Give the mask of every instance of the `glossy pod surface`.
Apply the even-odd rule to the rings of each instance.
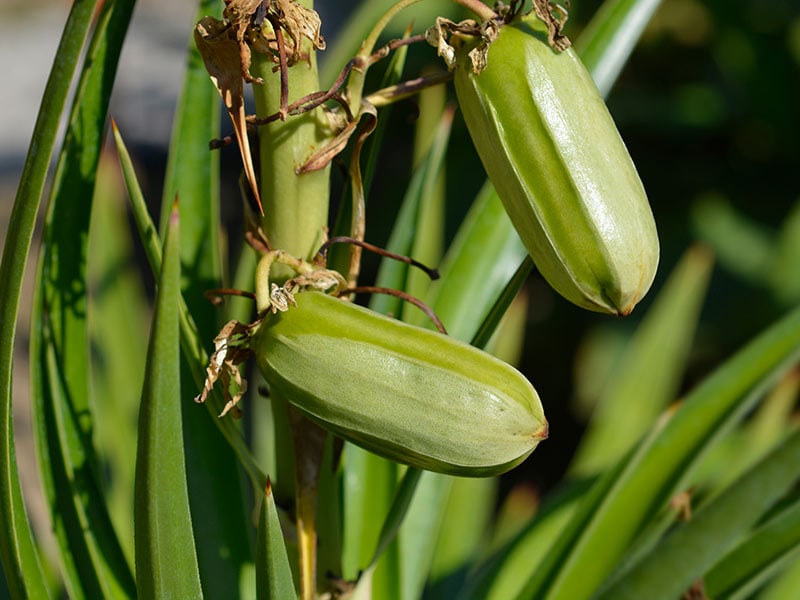
[[[540,272],[555,290],[574,303],[587,309],[615,314],[628,314],[651,286],[658,262],[659,248],[654,220],[642,185],[629,154],[604,103],[588,72],[571,49],[558,53],[548,45],[545,25],[533,17],[503,27],[489,50],[487,67],[476,76],[464,49],[460,54],[455,74],[455,89],[468,129],[485,168],[521,238]]]
[[[487,476],[502,473],[525,459],[547,435],[547,425],[538,395],[526,378],[511,366],[478,349],[438,333],[406,324],[318,292],[298,293],[297,306],[267,318],[258,330],[255,348],[258,365],[271,387],[323,427],[366,449],[396,461],[429,470],[465,476]]]

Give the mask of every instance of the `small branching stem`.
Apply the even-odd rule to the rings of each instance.
[[[351,294],[370,293],[380,293],[394,296],[415,306],[421,310],[432,322],[440,333],[447,335],[447,332],[442,322],[435,313],[432,308],[419,299],[405,292],[391,288],[375,286],[360,286],[341,290],[337,295],[344,296]]]
[[[494,19],[498,16],[494,10],[479,0],[452,0],[455,2],[463,6],[477,15],[482,20],[486,21]]]
[[[437,269],[428,267],[421,263],[409,257],[395,253],[361,240],[346,236],[338,236],[328,240],[320,247],[315,260],[324,263],[327,250],[331,245],[339,243],[347,243],[352,244],[379,255],[405,263],[418,268],[427,274],[431,280],[435,280],[439,278],[439,273]]]

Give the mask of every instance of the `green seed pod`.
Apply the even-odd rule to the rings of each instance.
[[[321,426],[368,450],[398,462],[433,471],[465,476],[488,476],[502,473],[524,460],[547,435],[548,428],[539,397],[525,377],[509,365],[476,348],[433,331],[418,328],[316,291],[297,294],[297,307],[267,317],[258,330],[253,347],[259,368],[271,387]]]
[[[655,275],[659,253],[656,228],[646,195],[632,160],[589,73],[571,49],[556,53],[548,44],[545,24],[532,17],[502,27],[496,40],[490,45],[485,70],[475,75],[465,47],[459,52],[454,79],[457,96],[473,141],[484,166],[520,236],[540,272],[555,290],[572,302],[587,309],[615,314],[627,315],[648,290]]]

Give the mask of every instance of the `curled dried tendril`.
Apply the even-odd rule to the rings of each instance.
[[[270,288],[270,303],[268,310],[273,314],[287,311],[292,306],[296,306],[295,294],[307,290],[312,290],[335,293],[347,287],[347,283],[342,275],[336,271],[327,269],[321,269],[303,273],[286,281],[281,287],[272,282]]]
[[[479,24],[473,20],[465,20],[457,23],[444,17],[437,17],[435,24],[426,31],[425,38],[429,45],[437,48],[437,54],[442,57],[447,67],[451,72],[456,66],[457,61],[455,48],[449,41],[453,34],[465,35],[481,40],[468,54],[473,72],[477,75],[486,68],[489,48],[497,38],[501,28],[518,14],[519,8],[517,1],[507,5],[501,3],[495,4],[496,17],[486,20]],[[546,0],[534,0],[532,11],[547,25],[549,45],[557,51],[562,51],[571,46],[571,41],[561,32],[568,18],[567,9],[560,5]],[[569,6],[569,0],[565,3]]]
[[[569,0],[566,0],[566,8],[556,3],[545,0],[534,0],[533,5],[533,9],[538,18],[544,22],[547,26],[549,43],[556,51],[563,51],[571,46],[571,41],[561,32],[568,19],[568,13],[567,9],[570,4]]]
[[[223,15],[234,34],[240,49],[241,57],[242,77],[249,82],[262,82],[250,76],[249,69],[252,50],[266,54],[271,54],[275,63],[280,60],[278,46],[277,29],[286,33],[285,46],[289,66],[303,59],[302,48],[302,39],[308,39],[317,50],[325,50],[326,44],[321,32],[321,20],[316,11],[305,7],[293,0],[227,0]]]
[[[246,325],[236,321],[229,321],[214,339],[214,345],[215,349],[210,358],[206,371],[206,378],[203,389],[194,401],[200,403],[205,402],[217,380],[221,380],[223,395],[226,403],[219,417],[223,417],[230,412],[237,418],[241,416],[241,410],[237,405],[247,390],[247,382],[242,376],[238,365],[245,361],[252,353],[249,346],[249,341],[254,325]]]
[[[480,36],[480,25],[475,21],[470,19],[457,23],[449,19],[442,17],[437,17],[434,25],[426,31],[426,40],[431,46],[436,47],[438,56],[442,57],[448,69],[453,70],[456,65],[456,53],[455,49],[449,42],[451,34],[458,33],[475,36]]]

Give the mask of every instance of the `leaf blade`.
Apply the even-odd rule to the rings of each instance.
[[[164,256],[149,347],[139,423],[139,444],[137,449],[135,518],[136,544],[136,579],[138,596],[147,598],[168,597],[203,598],[193,536],[184,458],[181,411],[179,328],[180,270],[177,210],[171,217],[164,246]]]
[[[800,458],[800,431],[796,430],[763,460],[707,505],[699,510],[689,521],[683,523],[639,562],[617,579],[615,584],[604,590],[599,596],[601,600],[649,597],[667,599],[676,597],[687,590],[721,555],[757,521],[762,514],[790,488],[797,478],[796,466]],[[746,580],[754,572],[737,573]]]
[[[92,442],[93,418],[91,402],[89,341],[87,319],[87,242],[98,164],[104,141],[104,126],[113,82],[134,3],[128,0],[104,6],[98,16],[74,98],[64,145],[59,157],[43,236],[32,322],[31,360],[36,442],[39,449],[39,467],[60,552],[66,587],[72,597],[131,597],[134,593],[133,576],[111,523],[98,474],[99,470]]]
[[[680,408],[656,426],[650,435],[628,459],[599,481],[590,493],[538,572],[528,584],[523,597],[576,598],[589,597],[609,574],[647,519],[663,506],[685,481],[690,470],[720,434],[746,412],[770,383],[793,365],[800,355],[800,310],[796,310],[772,326],[736,354],[687,396]]]
[[[74,2],[65,26],[48,79],[12,210],[0,267],[0,395],[0,472],[5,474],[0,480],[0,554],[8,588],[14,595],[48,597],[48,591],[22,497],[15,455],[13,423],[11,416],[12,376],[13,353],[22,280],[49,164],[65,102],[80,54],[89,30],[97,1]]]
[[[204,291],[222,287],[222,256],[220,222],[220,152],[209,150],[209,140],[219,137],[220,121],[219,94],[212,83],[192,37],[188,42],[183,86],[176,110],[162,197],[162,231],[168,219],[173,198],[179,197],[182,294],[199,334],[199,343],[207,348],[219,329],[220,310],[205,298]],[[246,487],[242,485],[242,472],[235,453],[215,422],[219,418],[196,406],[189,406],[183,414],[190,502],[196,525],[194,530],[203,589],[211,597],[244,596],[242,570],[252,567],[252,524],[246,521],[252,508],[252,499],[245,498]],[[198,392],[194,373],[205,368],[205,361],[182,370],[182,389],[186,398]],[[202,0],[194,17],[199,20],[206,15],[220,16],[222,4],[214,0]],[[220,561],[218,548],[224,548],[228,559]],[[217,510],[224,505],[237,508],[232,510]],[[183,361],[194,360],[184,355]]]
[[[265,489],[259,520],[256,556],[256,583],[257,597],[264,600],[271,599],[278,600],[295,597],[296,593],[286,548],[272,491],[269,482]]]

